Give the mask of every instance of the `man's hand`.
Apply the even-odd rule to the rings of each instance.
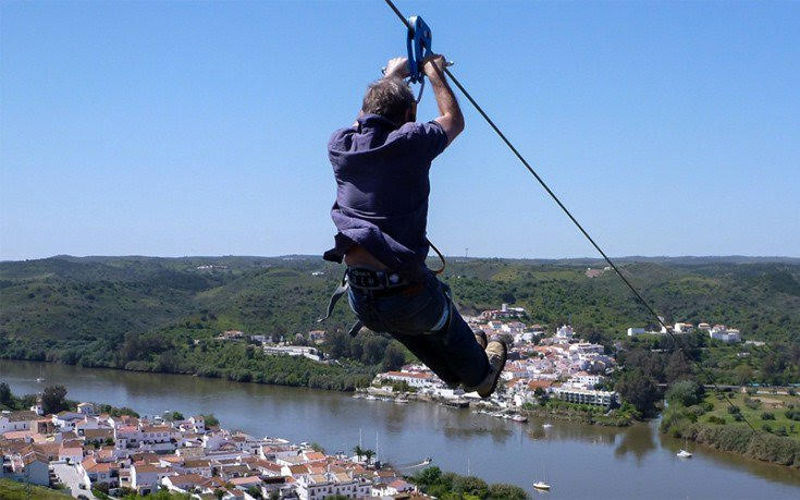
[[[384,74],[385,78],[406,78],[409,74],[408,59],[405,57],[398,57],[389,60],[386,67]]]
[[[423,70],[425,74],[429,79],[434,78],[443,78],[444,74],[444,69],[446,65],[446,61],[445,57],[439,54],[432,54],[423,60]]]

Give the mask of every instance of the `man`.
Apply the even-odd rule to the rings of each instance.
[[[474,334],[453,305],[447,285],[440,282],[424,263],[430,247],[426,234],[430,164],[464,129],[463,115],[443,72],[445,59],[438,54],[425,59],[423,68],[435,95],[440,115],[428,123],[416,123],[416,101],[404,79],[408,74],[407,58],[396,58],[389,61],[382,79],[371,84],[366,92],[357,121],[351,127],[335,131],[329,143],[329,154],[337,184],[337,198],[331,214],[338,231],[334,248],[325,253],[325,260],[345,262],[349,304],[363,325],[377,332],[387,332],[402,343],[450,386],[461,385],[487,399],[495,389],[506,360],[506,345],[498,341],[487,342],[485,333]]]

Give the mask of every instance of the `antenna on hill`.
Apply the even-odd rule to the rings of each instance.
[[[468,254],[469,248],[467,248],[469,247],[465,248],[465,258],[468,258]]]

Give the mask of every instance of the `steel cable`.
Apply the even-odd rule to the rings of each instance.
[[[622,273],[616,265],[601,248],[540,176],[477,102],[449,69],[445,65],[444,72],[506,145],[534,177],[542,187],[605,260],[630,290],[638,300],[653,316],[671,338],[676,346],[686,355],[684,347],[675,335],[671,332],[662,318]],[[716,383],[712,374],[700,363],[692,357],[687,355],[688,359],[692,360],[702,373],[710,382],[716,392],[722,394],[729,406],[736,407],[724,391],[720,390]],[[409,30],[414,30],[412,26],[391,0],[383,0]],[[743,420],[752,431],[758,435],[753,425],[742,415]]]

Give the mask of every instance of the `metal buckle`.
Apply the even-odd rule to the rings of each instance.
[[[347,279],[351,287],[357,288],[363,290],[368,290],[372,291],[379,290],[387,289],[386,277],[385,273],[378,271],[373,271],[365,269],[352,268],[347,270]]]

